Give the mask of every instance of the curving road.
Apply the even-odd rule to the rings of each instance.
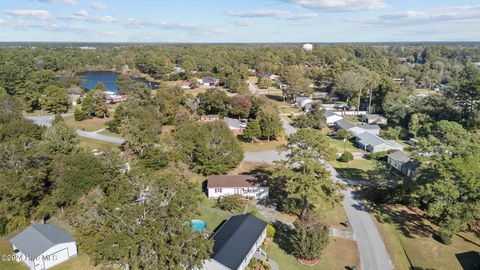
[[[97,140],[116,144],[122,144],[126,141],[122,138],[117,137],[100,134],[96,132],[91,132],[80,130],[76,130],[76,132],[79,136],[83,137]],[[27,116],[24,118],[31,120],[38,125],[50,127],[52,125],[53,117],[54,116]],[[70,116],[73,114],[63,114],[62,117]]]
[[[353,187],[361,183],[360,181],[342,178],[334,168],[329,163],[322,161],[330,173],[333,180],[345,184],[348,188],[341,193],[344,195],[343,207],[346,213],[356,238],[361,260],[361,269],[370,270],[388,270],[393,269],[389,254],[373,220],[366,206],[354,192]],[[245,161],[260,162],[272,163],[276,160],[281,160],[285,159],[285,154],[274,151],[268,151],[264,152],[251,152],[245,153]],[[295,132],[295,128],[282,119],[284,131],[289,135]]]

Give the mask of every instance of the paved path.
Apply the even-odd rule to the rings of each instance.
[[[80,130],[76,130],[76,132],[79,136],[83,137],[97,140],[116,144],[120,144],[124,143],[125,140],[122,138],[111,136],[101,134],[97,133],[103,131],[101,130],[91,132]],[[52,123],[54,117],[52,116],[27,116],[24,118],[26,118],[33,121],[34,122],[38,125],[50,127]],[[63,114],[62,117],[70,116],[73,114]]]
[[[360,181],[342,178],[334,168],[329,163],[322,161],[330,172],[333,180],[347,185],[347,189],[341,192],[344,196],[343,207],[346,213],[356,239],[359,250],[361,263],[361,269],[370,270],[389,270],[393,268],[390,258],[383,241],[371,216],[365,204],[353,193],[353,186],[365,183]],[[268,163],[273,160],[280,160],[285,158],[285,154],[272,151],[256,153],[247,153],[244,155],[252,160],[259,159]],[[285,131],[288,135],[294,133],[296,129],[282,118],[282,124]]]

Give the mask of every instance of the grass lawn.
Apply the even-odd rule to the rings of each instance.
[[[382,208],[385,216],[390,217],[390,222],[380,223],[378,221],[377,225],[391,257],[395,268],[398,269],[409,269],[411,266],[426,269],[472,270],[477,269],[471,264],[475,258],[475,253],[480,252],[480,238],[472,233],[461,233],[454,236],[451,245],[445,245],[433,238],[437,228],[434,224],[423,218],[420,211],[409,209],[403,206],[390,206]],[[463,267],[460,261],[464,264]]]
[[[330,145],[336,149],[337,149],[337,153],[343,153],[344,151],[344,150],[352,153],[355,152],[364,152],[364,151],[354,146],[354,144],[350,141],[347,140],[345,144],[344,144],[343,140],[331,138],[329,140]]]
[[[199,210],[200,214],[197,218],[202,220],[206,222],[207,226],[207,231],[211,233],[222,221],[227,219],[233,215],[243,214],[244,208],[238,210],[233,212],[225,211],[221,209],[216,206],[218,200],[211,199],[207,199],[205,195],[204,200],[200,204]]]
[[[92,149],[104,150],[107,149],[117,148],[121,145],[112,143],[96,140],[92,139],[83,137],[79,137],[80,139],[80,144],[78,145],[83,146]]]
[[[341,176],[348,179],[365,180],[369,180],[368,171],[373,169],[375,164],[374,161],[365,159],[356,159],[351,161],[347,163],[335,161],[330,162],[332,166],[336,169]]]
[[[359,270],[360,262],[356,242],[354,241],[346,240],[338,238],[330,238],[330,243],[324,250],[319,262],[314,266],[305,266],[299,263],[295,257],[287,253],[282,249],[279,246],[274,240],[268,247],[266,251],[268,257],[276,261],[279,265],[280,269],[297,270],[315,270],[332,269],[345,270],[345,267],[355,265]]]
[[[89,256],[85,254],[79,254],[78,256],[66,262],[52,268],[50,269],[53,270],[93,270],[98,269],[91,264]]]
[[[17,262],[8,261],[4,260],[0,260],[0,269],[17,270],[24,270],[28,269],[28,268],[25,264]],[[12,246],[8,239],[1,239],[0,242],[0,255],[12,255],[13,251]]]
[[[345,230],[351,230],[351,228],[348,228],[342,225],[341,226],[341,222],[348,220],[348,219],[344,210],[341,204],[337,203],[336,205],[335,203],[334,209],[326,212],[325,215],[324,221],[330,226],[338,229]]]
[[[76,129],[78,129],[88,131],[96,131],[107,127],[106,123],[112,119],[110,118],[102,118],[104,119],[96,118],[89,119],[82,121],[75,121],[74,117],[73,116],[69,116],[64,118],[66,124]]]
[[[298,108],[295,108],[283,106],[282,106],[280,107],[279,108],[279,112],[282,114],[287,114],[298,113],[302,111]]]
[[[248,142],[241,142],[242,147],[245,153],[246,152],[257,152],[275,150],[280,146],[285,144],[286,140],[282,137],[277,140],[267,141],[261,141],[252,143]]]
[[[117,133],[109,131],[110,130],[105,130],[98,133],[100,134],[109,136],[121,138],[121,135]]]

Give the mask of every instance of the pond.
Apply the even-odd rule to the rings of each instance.
[[[109,71],[90,71],[88,72],[83,72],[78,74],[83,78],[81,85],[82,87],[89,90],[94,89],[98,83],[104,83],[108,91],[117,92],[116,80],[120,73]],[[149,81],[142,78],[134,78],[134,80],[138,82],[142,82],[148,85],[150,89],[154,89],[158,87],[158,84]]]

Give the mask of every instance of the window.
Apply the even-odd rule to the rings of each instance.
[[[215,188],[215,193],[222,193],[222,188]]]

